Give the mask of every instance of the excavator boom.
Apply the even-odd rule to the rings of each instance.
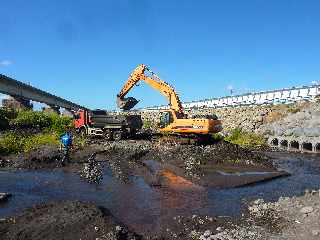
[[[117,104],[120,109],[125,110],[129,110],[133,108],[138,102],[134,97],[125,98],[126,94],[141,80],[146,82],[148,84],[153,88],[158,91],[168,99],[171,109],[179,113],[183,113],[183,108],[179,97],[173,88],[167,83],[162,80],[154,73],[146,67],[146,65],[141,64],[132,72],[124,86],[117,96]],[[148,73],[148,75],[145,74]]]
[[[170,105],[170,109],[162,112],[159,125],[159,133],[168,133],[172,135],[183,136],[187,136],[193,138],[199,138],[210,139],[212,133],[220,132],[222,129],[221,121],[215,116],[210,117],[204,116],[197,118],[190,118],[185,114],[184,114],[182,105],[178,95],[170,85],[162,80],[144,65],[142,63],[133,71],[125,84],[117,96],[117,106],[123,110],[129,110],[135,106],[138,101],[133,97],[125,98],[128,93],[139,81],[143,81],[166,97]]]

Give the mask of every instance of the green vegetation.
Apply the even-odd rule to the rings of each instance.
[[[24,135],[16,133],[8,132],[0,139],[0,154],[5,154],[16,153],[27,152],[33,149],[35,149],[42,145],[49,144],[53,144],[58,145],[59,141],[57,136],[58,135],[45,133],[41,134],[36,134]]]
[[[297,106],[295,105],[289,105],[287,111],[287,112],[291,113],[295,113],[300,112],[301,109]]]
[[[60,136],[69,128],[73,127],[72,122],[72,118],[64,116],[60,116],[55,113],[31,111],[18,111],[18,112],[8,109],[1,108],[0,111],[0,128],[2,125],[2,129],[14,128],[16,132],[5,132],[0,139],[0,154],[5,154],[27,152],[33,149],[35,149],[42,145],[49,144],[53,144],[58,145]],[[80,147],[85,145],[85,139],[75,139],[75,143]],[[34,134],[28,133],[28,129],[36,129],[38,133]]]
[[[266,140],[263,136],[253,133],[245,132],[241,130],[243,129],[237,128],[233,130],[230,135],[224,138],[225,141],[235,144],[245,147],[258,147],[266,145]]]
[[[0,108],[0,129],[5,129],[9,127],[9,125],[10,119],[11,119],[15,118],[17,114],[14,110],[6,108]]]
[[[150,120],[144,120],[143,123],[143,128],[146,129],[151,129],[153,126],[154,125],[152,121]]]
[[[10,121],[11,125],[17,128],[33,128],[37,129],[44,130],[47,132],[53,132],[59,135],[63,134],[63,133],[67,127],[72,127],[72,119],[69,117],[64,116],[60,116],[55,113],[38,112],[32,111],[20,111],[15,118]]]
[[[86,147],[87,145],[87,138],[85,136],[75,135],[73,137],[73,147],[78,149],[82,149]]]
[[[215,141],[219,141],[224,139],[224,137],[219,133],[216,133],[212,134],[212,139]]]

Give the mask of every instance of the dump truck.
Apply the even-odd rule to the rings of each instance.
[[[107,111],[98,109],[96,110],[79,110],[74,116],[74,125],[76,129],[81,135],[96,136],[102,137],[108,141],[112,140],[119,141],[119,140],[134,137],[136,133],[142,129],[143,122],[140,115],[112,115],[107,113]]]
[[[197,116],[197,118],[193,118],[184,113],[184,110],[182,104],[178,95],[175,91],[173,87],[161,79],[144,64],[139,64],[130,75],[123,87],[117,95],[117,104],[120,109],[125,110],[131,110],[139,101],[133,97],[125,97],[133,87],[137,85],[139,81],[143,81],[166,97],[169,103],[169,109],[163,111],[160,119],[159,132],[162,134],[179,136],[197,139],[211,139],[212,134],[220,132],[222,129],[221,121],[215,115]]]

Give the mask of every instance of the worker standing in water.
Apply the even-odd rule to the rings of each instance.
[[[61,138],[60,140],[63,148],[63,152],[64,154],[61,161],[62,166],[64,166],[69,160],[69,151],[72,145],[72,136],[70,132],[71,131],[67,131]]]

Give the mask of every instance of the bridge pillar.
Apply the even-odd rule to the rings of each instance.
[[[59,116],[60,114],[60,107],[52,105],[48,105],[48,107],[44,107],[41,109],[45,112],[53,112],[58,114]]]
[[[60,107],[52,105],[49,105],[49,106],[51,110],[59,115],[60,115]]]
[[[15,97],[10,97],[10,98],[2,100],[2,105],[5,107],[11,108],[17,110],[31,110],[33,109],[33,105],[31,104],[30,100],[24,99],[25,98]]]

